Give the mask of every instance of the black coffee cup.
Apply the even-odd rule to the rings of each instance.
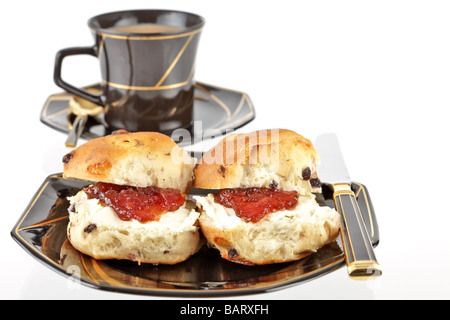
[[[205,20],[198,15],[186,12],[167,10],[134,10],[102,14],[89,19],[88,24],[95,39],[95,45],[88,47],[75,47],[60,50],[56,56],[54,78],[56,84],[67,91],[104,107],[104,115],[109,130],[125,129],[129,131],[156,131],[168,134],[179,128],[190,128],[193,120],[194,83],[195,59],[200,36]],[[98,57],[100,64],[102,93],[97,95],[67,83],[61,77],[61,65],[66,56],[85,54]]]

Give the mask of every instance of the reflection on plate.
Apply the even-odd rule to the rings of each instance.
[[[82,187],[86,186],[87,182],[63,179],[60,173],[48,177],[41,186],[10,234],[24,249],[43,263],[58,273],[78,280],[89,287],[117,292],[151,295],[184,296],[213,296],[251,294],[280,289],[312,279],[341,267],[345,262],[339,239],[327,245],[308,257],[298,261],[278,264],[257,266],[248,266],[232,263],[221,258],[216,250],[205,247],[186,261],[173,266],[165,265],[140,264],[129,261],[107,260],[96,260],[81,253],[72,247],[66,236],[69,203],[66,197],[76,194]],[[378,229],[373,209],[367,189],[359,183],[353,183],[352,188],[356,195],[374,246],[378,244]],[[330,189],[324,184],[324,193],[317,196],[319,204],[334,207]],[[191,194],[204,194],[208,191],[194,189]]]
[[[195,95],[193,116],[194,122],[193,126],[190,130],[190,141],[180,139],[179,144],[182,145],[193,144],[209,138],[225,134],[227,130],[233,129],[237,129],[252,121],[255,117],[255,111],[252,103],[248,95],[242,92],[227,89],[199,82],[195,82]],[[52,128],[63,132],[68,133],[76,116],[71,113],[69,107],[69,102],[74,95],[64,92],[52,95],[47,99],[41,112],[41,121]],[[111,133],[104,120],[103,114],[89,118],[81,137],[89,140],[90,139],[107,135]],[[86,90],[100,90],[100,84],[93,84],[95,85],[85,87]],[[178,142],[176,135],[173,139]]]

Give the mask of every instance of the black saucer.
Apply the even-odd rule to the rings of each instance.
[[[194,116],[194,124],[189,131],[189,139],[186,139],[186,134],[172,135],[172,138],[181,145],[187,145],[197,143],[203,140],[223,135],[229,130],[237,129],[252,121],[255,117],[255,111],[252,103],[249,97],[246,93],[223,88],[199,82],[196,82],[195,87]],[[62,132],[68,133],[72,122],[75,118],[69,108],[69,102],[73,95],[66,92],[50,95],[41,112],[41,121],[52,128]],[[111,132],[105,122],[102,114],[96,117],[90,117],[82,134],[81,137],[87,140],[107,135]],[[100,84],[94,84],[85,88],[99,88]]]

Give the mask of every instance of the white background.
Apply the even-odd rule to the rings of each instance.
[[[164,8],[191,11],[204,16],[207,21],[201,38],[197,61],[196,80],[246,92],[253,101],[258,117],[241,132],[267,128],[286,128],[294,130],[312,140],[322,132],[338,133],[351,177],[369,188],[380,229],[380,243],[375,252],[384,272],[383,276],[375,281],[359,282],[349,279],[344,268],[315,280],[275,292],[241,297],[250,299],[450,299],[450,211],[448,205],[449,159],[450,47],[450,1],[361,1],[238,0],[218,1],[205,0],[123,1],[81,1],[2,1],[0,7],[1,155],[2,181],[1,185],[0,262],[0,298],[7,299],[153,299],[157,298],[111,293],[75,285],[31,257],[12,240],[10,232],[37,189],[48,175],[62,171],[61,157],[69,151],[63,147],[66,136],[39,122],[39,114],[49,94],[62,91],[52,81],[54,55],[60,48],[90,45],[94,42],[85,22],[92,16],[105,12],[127,9]],[[66,61],[63,72],[65,79],[77,85],[91,84],[100,80],[98,62],[92,57],[74,57]]]

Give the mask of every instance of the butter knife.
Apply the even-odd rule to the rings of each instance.
[[[349,277],[356,280],[363,280],[374,279],[382,275],[382,270],[376,259],[371,241],[362,215],[354,193],[351,188],[351,181],[342,155],[337,137],[334,133],[327,133],[317,137],[315,147],[318,152],[321,159],[321,164],[319,167],[319,176],[322,181],[331,185],[333,189],[333,197],[336,209],[340,215],[341,228],[340,233],[342,241]]]

